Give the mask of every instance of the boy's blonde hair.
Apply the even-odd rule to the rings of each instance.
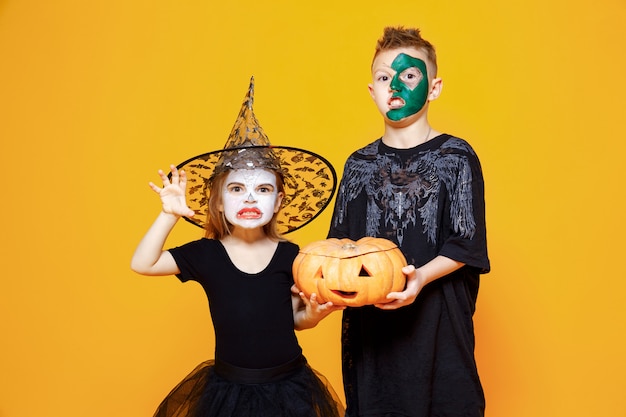
[[[382,37],[377,42],[373,61],[379,54],[384,51],[406,47],[411,47],[424,52],[430,62],[428,62],[432,67],[433,72],[432,77],[435,77],[437,73],[437,61],[435,48],[431,43],[423,38],[420,33],[420,29],[416,28],[406,28],[402,26],[395,27],[385,27]]]
[[[222,203],[222,192],[224,183],[228,175],[231,170],[226,170],[219,173],[212,178],[210,185],[210,192],[208,198],[208,202],[207,219],[205,229],[206,230],[205,237],[219,240],[220,239],[231,233],[233,225],[225,218],[223,211],[219,211]],[[278,212],[273,214],[271,221],[267,224],[263,226],[266,235],[273,240],[278,241],[285,240],[276,229]],[[284,194],[284,184],[282,175],[273,170],[268,170],[275,174],[277,183],[277,191]]]

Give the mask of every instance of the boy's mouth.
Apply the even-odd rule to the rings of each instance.
[[[398,109],[399,109],[405,106],[405,102],[402,98],[398,97],[393,97],[388,100],[388,105],[391,110]]]
[[[244,208],[237,213],[237,218],[246,219],[256,219],[261,218],[262,214],[260,210],[257,208]]]

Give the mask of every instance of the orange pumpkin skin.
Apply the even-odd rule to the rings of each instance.
[[[299,289],[308,297],[313,293],[317,294],[318,303],[331,301],[334,305],[355,307],[389,302],[385,296],[390,292],[401,291],[405,288],[406,276],[400,271],[408,263],[400,250],[393,242],[382,238],[364,237],[357,241],[333,238],[314,242],[300,249],[293,265],[294,280]]]

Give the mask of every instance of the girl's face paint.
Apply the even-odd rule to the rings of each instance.
[[[391,109],[385,114],[390,120],[397,121],[414,114],[420,111],[427,102],[429,90],[426,63],[422,60],[403,53],[399,53],[390,66],[395,72],[390,84],[393,93],[389,103]]]
[[[276,176],[273,172],[263,169],[239,169],[230,171],[224,183],[222,191],[222,208],[225,218],[232,224],[238,227],[249,229],[261,227],[270,222],[274,214],[279,210],[283,195],[278,193],[277,188]]]

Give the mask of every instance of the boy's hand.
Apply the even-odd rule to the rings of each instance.
[[[388,294],[387,298],[391,302],[384,304],[377,304],[376,307],[383,309],[394,309],[408,305],[414,302],[422,288],[429,283],[444,276],[448,275],[464,266],[465,264],[447,257],[440,255],[419,268],[416,268],[412,265],[405,266],[401,271],[407,276],[406,289],[401,292],[393,292]]]
[[[408,265],[403,268],[402,271],[407,277],[407,282],[405,290],[401,292],[392,292],[387,295],[387,299],[391,300],[390,302],[381,304],[375,304],[377,308],[389,310],[396,309],[410,304],[414,302],[423,285],[420,285],[421,280],[419,278],[417,269],[412,265]]]
[[[184,171],[179,172],[175,166],[171,164],[170,168],[171,172],[171,181],[161,169],[158,173],[163,183],[162,189],[150,181],[149,187],[160,196],[162,204],[162,209],[164,213],[172,214],[178,216],[185,216],[190,217],[194,215],[194,211],[187,206],[186,199],[186,187],[187,179]]]

